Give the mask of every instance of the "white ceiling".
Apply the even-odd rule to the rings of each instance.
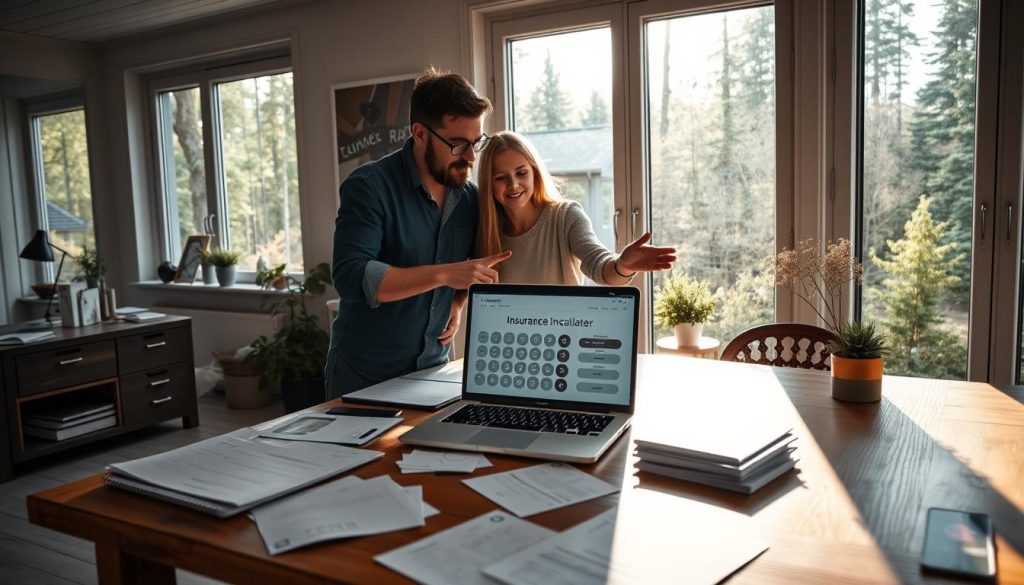
[[[97,43],[213,16],[281,2],[283,0],[0,0],[0,30],[70,41]]]

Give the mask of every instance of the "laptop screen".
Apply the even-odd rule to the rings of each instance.
[[[634,387],[639,294],[637,289],[630,287],[501,285],[474,285],[470,290],[463,387],[465,398],[480,400],[498,399],[503,402],[546,404],[564,406],[600,405],[622,411],[631,406]]]

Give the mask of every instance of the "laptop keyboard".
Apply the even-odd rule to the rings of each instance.
[[[593,436],[599,435],[613,419],[613,415],[588,414],[569,411],[548,410],[477,404],[468,404],[440,421],[446,423],[455,423],[509,429]]]

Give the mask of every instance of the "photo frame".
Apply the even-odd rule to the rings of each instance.
[[[409,112],[412,92],[418,74],[404,75],[333,85],[331,89],[332,116],[335,128],[335,151],[336,187],[353,170],[364,163],[372,161],[401,148],[410,134]]]
[[[201,252],[206,251],[209,247],[212,237],[211,235],[190,235],[185,242],[173,281],[176,283],[185,283],[192,284],[198,272],[199,267],[201,263]]]

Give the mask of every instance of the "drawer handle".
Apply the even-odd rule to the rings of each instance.
[[[63,366],[78,363],[83,361],[85,359],[81,356],[73,358],[59,361],[59,366]]]
[[[172,396],[168,396],[160,399],[155,399],[150,402],[154,405],[165,403],[170,401],[174,398]]]
[[[165,378],[163,379],[150,382],[149,383],[149,387],[153,387],[165,384],[171,382],[170,378]]]
[[[162,341],[160,342],[153,343],[147,344],[145,345],[145,349],[152,349],[165,346],[166,345],[166,341]]]

